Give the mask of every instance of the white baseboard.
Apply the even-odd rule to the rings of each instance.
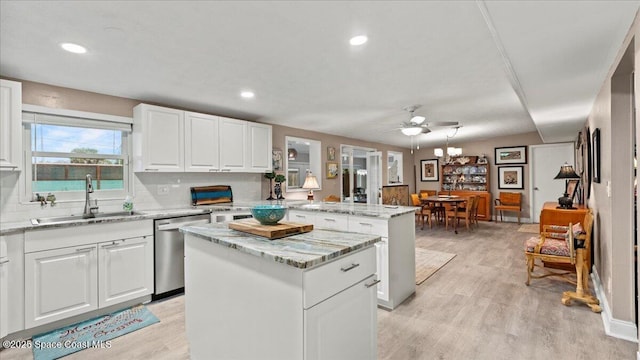
[[[601,282],[595,266],[593,265],[591,277],[594,285],[596,296],[599,299],[602,310],[601,315],[606,335],[633,342],[638,343],[638,334],[636,325],[632,322],[615,319],[612,317],[610,308]],[[640,360],[640,352],[637,356],[639,360]]]
[[[503,222],[510,222],[517,223],[518,220],[517,216],[503,216]],[[521,220],[521,224],[527,224],[532,223],[532,219],[530,218],[521,217],[520,222]],[[492,214],[492,221],[496,221],[496,217],[495,214]],[[497,218],[497,222],[500,222],[500,215],[498,214]]]

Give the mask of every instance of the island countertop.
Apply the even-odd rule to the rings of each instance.
[[[227,223],[213,223],[199,226],[190,226],[179,228],[182,233],[194,235],[199,238],[252,255],[302,269],[313,267],[343,255],[372,245],[381,240],[380,236],[375,235],[326,230],[316,230],[279,239],[271,240],[258,236],[230,229]]]
[[[350,203],[342,202],[329,202],[315,201],[311,202],[303,200],[286,200],[282,201],[273,201],[239,202],[231,204],[223,204],[211,205],[210,207],[214,213],[220,212],[237,211],[248,211],[254,206],[260,204],[281,204],[289,209],[329,213],[337,213],[358,216],[385,218],[390,218],[403,215],[409,213],[414,213],[417,209],[416,207],[391,205]]]

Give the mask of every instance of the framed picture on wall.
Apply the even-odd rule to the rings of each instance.
[[[283,153],[281,149],[277,149],[275,147],[272,151],[272,163],[273,171],[278,171],[283,170]]]
[[[601,175],[600,168],[600,129],[596,128],[593,132],[592,139],[592,167],[593,169],[592,174],[592,178],[594,183],[600,183],[600,173]]]
[[[495,147],[495,165],[506,164],[527,164],[527,146],[518,146],[516,147]]]
[[[502,166],[498,168],[498,189],[524,189],[523,174],[523,166]]]
[[[426,160],[421,160],[420,165],[421,163],[421,182],[435,181],[439,181],[439,176],[438,159],[430,159]]]
[[[338,163],[336,162],[327,162],[326,165],[326,169],[327,179],[333,179],[337,177],[338,173]]]
[[[569,181],[568,179],[566,186],[565,193],[567,193],[569,198],[573,200],[576,194],[578,189],[579,179],[570,179]]]

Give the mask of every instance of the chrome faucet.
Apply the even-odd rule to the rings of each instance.
[[[98,208],[97,204],[97,200],[95,200],[95,205],[91,207],[90,193],[93,193],[92,178],[90,174],[87,174],[85,180],[85,190],[86,194],[85,205],[83,213],[83,218],[90,218],[95,217],[95,213],[97,212]]]

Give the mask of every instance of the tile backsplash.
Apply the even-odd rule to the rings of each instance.
[[[261,173],[136,173],[133,176],[133,189],[132,194],[134,206],[134,210],[143,210],[181,208],[190,207],[190,187],[212,185],[231,185],[235,202],[260,200],[264,193],[268,194],[268,183]],[[22,181],[20,172],[0,172],[0,222],[20,221],[38,217],[49,217],[82,213],[84,201],[58,202],[54,207],[48,206],[42,207],[37,203],[20,203],[20,182]],[[98,204],[101,212],[110,211],[121,211],[124,198],[111,200],[99,200]]]

